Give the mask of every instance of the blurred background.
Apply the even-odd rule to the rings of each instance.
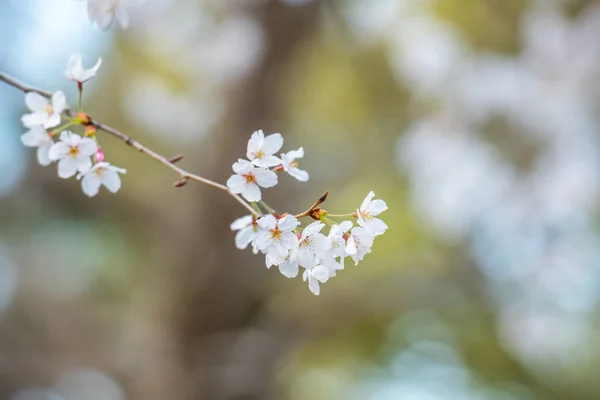
[[[169,156],[184,152],[182,167],[223,183],[254,129],[283,133],[287,151],[304,145],[307,154],[303,164],[312,176],[306,185],[287,178],[264,198],[279,210],[302,212],[325,190],[331,191],[325,209],[342,213],[355,209],[371,189],[390,206],[384,217],[390,228],[358,268],[351,265],[323,286],[318,298],[298,278],[290,281],[248,251],[236,251],[228,224],[245,212],[233,199],[212,188],[193,184],[174,190],[174,174],[107,135],[98,134],[109,161],[128,169],[119,194],[86,198],[75,180],[59,180],[54,166],[42,169],[35,161],[35,152],[20,145],[23,93],[0,84],[0,398],[14,400],[228,399],[473,400],[600,400],[600,245],[598,223],[600,192],[600,3],[582,0],[153,0],[130,10],[131,28],[99,32],[88,22],[84,2],[69,0],[5,0],[0,3],[0,69],[33,85],[66,92],[72,106],[76,103],[76,88],[63,74],[69,55],[81,51],[86,67],[103,57],[99,76],[86,85],[85,111]]]

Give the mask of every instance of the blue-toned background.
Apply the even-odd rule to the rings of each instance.
[[[389,203],[384,218],[390,227],[359,266],[349,265],[314,297],[300,279],[288,280],[249,252],[235,249],[229,223],[245,212],[233,199],[207,186],[171,187],[177,176],[108,135],[98,134],[109,161],[128,170],[119,193],[85,198],[76,180],[59,180],[55,165],[44,168],[35,163],[35,152],[21,145],[24,95],[0,83],[0,398],[14,400],[226,399],[519,400],[590,400],[600,398],[600,243],[597,230],[600,192],[600,2],[577,0],[235,0],[175,1],[151,0],[130,10],[131,28],[99,32],[88,22],[84,2],[72,0],[6,0],[0,4],[0,70],[46,90],[64,90],[73,106],[78,90],[63,74],[69,55],[81,51],[86,66],[104,58],[98,77],[86,84],[85,109],[95,118],[124,131],[165,155],[185,154],[182,167],[223,183],[254,129],[283,133],[287,150],[303,146],[307,154],[302,166],[312,175],[308,184],[285,179],[264,197],[279,210],[302,212],[325,190],[331,191],[324,208],[336,214],[354,210],[370,189]]]

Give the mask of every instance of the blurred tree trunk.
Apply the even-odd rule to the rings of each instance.
[[[165,265],[163,279],[168,280],[171,291],[160,294],[161,326],[154,328],[158,334],[153,345],[157,352],[149,357],[150,365],[145,367],[133,393],[136,399],[250,399],[281,398],[273,393],[272,374],[274,365],[284,348],[286,338],[258,325],[255,317],[261,312],[263,301],[269,294],[265,283],[268,271],[262,258],[235,249],[229,223],[246,212],[231,198],[211,188],[189,185],[174,195],[197,196],[196,208],[187,210],[186,221],[171,238],[172,265]],[[318,1],[302,7],[288,7],[277,1],[271,1],[256,7],[256,18],[262,25],[265,36],[266,48],[262,64],[232,95],[231,106],[209,148],[202,149],[211,163],[197,166],[199,171],[211,171],[207,174],[224,183],[231,173],[230,164],[244,155],[247,141],[253,130],[260,129],[270,132],[278,131],[277,84],[286,63],[298,45],[313,32],[318,8]],[[269,193],[269,200],[278,195]],[[164,280],[156,286],[164,287]]]

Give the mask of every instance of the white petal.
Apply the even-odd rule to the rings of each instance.
[[[60,159],[58,166],[58,173],[59,177],[65,179],[69,178],[73,176],[77,173],[78,169],[78,164],[75,159],[68,157]]]
[[[243,188],[243,186],[246,182],[246,178],[240,175],[232,175],[228,180],[226,184],[230,190],[234,193],[238,193],[239,194]]]
[[[52,99],[52,107],[55,113],[59,114],[63,112],[67,106],[65,94],[61,91],[58,91],[53,94]]]
[[[307,237],[307,236],[315,234],[321,231],[325,225],[324,223],[317,221],[315,221],[305,227],[302,233],[303,238]]]
[[[362,211],[366,210],[369,204],[375,195],[373,191],[370,191],[366,197],[363,201],[360,207],[361,212]]]
[[[45,124],[48,120],[48,113],[41,111],[43,112],[36,112],[28,114],[23,115],[21,119],[24,126],[30,128],[37,126],[41,126]]]
[[[50,148],[49,152],[49,156],[51,160],[58,160],[65,157],[69,152],[70,150],[69,146],[65,143],[61,141],[61,142],[56,143]]]
[[[269,156],[264,156],[261,158],[256,158],[252,160],[253,164],[260,167],[264,168],[268,168],[277,166],[282,164],[282,162],[278,157],[271,155]]]
[[[102,178],[102,184],[112,193],[116,193],[121,187],[121,179],[118,173],[113,171],[107,171],[109,172],[105,172]]]
[[[298,181],[305,182],[309,180],[309,176],[308,172],[305,171],[295,167],[289,169],[288,173],[293,177],[297,179]]]
[[[308,282],[309,288],[312,293],[319,296],[320,292],[319,282],[314,278],[310,275],[308,277]]]
[[[230,228],[231,230],[236,231],[246,227],[251,224],[252,224],[254,218],[250,215],[246,215],[248,216],[244,216],[237,219],[231,223]]]
[[[98,194],[101,183],[101,178],[97,174],[93,173],[89,173],[84,176],[81,182],[82,190],[87,196],[92,197]]]
[[[21,135],[21,140],[23,145],[29,147],[36,147],[48,141],[49,137],[46,131],[40,126],[37,126],[32,128],[27,132]]]
[[[311,269],[310,271],[310,275],[312,276],[320,282],[323,283],[327,282],[329,278],[329,271],[327,267],[323,265],[317,265],[317,266]]]
[[[280,230],[285,231],[291,231],[297,227],[298,225],[298,220],[292,215],[288,214],[279,220],[277,224]]]
[[[298,264],[298,262],[294,261],[286,263],[283,263],[278,266],[279,270],[282,274],[288,278],[293,278],[297,276],[299,271]]]
[[[55,127],[59,125],[61,121],[61,116],[57,113],[53,113],[48,116],[48,117],[45,123],[43,124],[44,128],[51,128]]]
[[[238,249],[245,249],[252,241],[256,235],[256,233],[253,226],[248,226],[243,228],[237,232],[235,239],[235,244]]]
[[[98,150],[97,143],[93,140],[89,138],[83,138],[80,142],[78,147],[81,154],[86,156],[90,156],[94,155],[97,151]]]
[[[240,194],[248,201],[253,202],[257,202],[262,199],[261,198],[261,192],[259,186],[252,182],[247,182],[240,186],[242,187]]]
[[[266,154],[272,155],[279,151],[283,144],[283,137],[278,132],[273,134],[269,135],[264,138],[263,146],[263,150],[264,150]]]
[[[278,178],[276,173],[272,171],[258,168],[254,168],[252,171],[255,177],[257,184],[265,188],[269,188],[275,186],[278,182]]]
[[[232,167],[233,171],[237,174],[244,175],[242,174],[247,174],[253,167],[252,163],[246,160],[242,159],[238,159],[238,161],[233,164]]]
[[[32,112],[36,112],[45,111],[48,104],[48,100],[46,98],[35,92],[30,92],[25,95],[25,102],[27,106]]]
[[[301,148],[287,152],[286,155],[289,159],[296,160],[304,157],[304,151],[302,146]]]
[[[267,215],[265,216],[260,218],[257,222],[260,227],[264,229],[269,230],[273,229],[277,226],[277,222],[276,218],[272,215]]]
[[[387,210],[388,209],[387,204],[382,200],[378,199],[370,202],[369,206],[366,209],[374,215],[378,215],[382,212]]]
[[[262,130],[258,130],[253,133],[248,143],[247,150],[247,158],[252,161],[256,156],[256,155],[261,149],[263,145],[264,138],[264,134]]]
[[[89,171],[92,166],[92,162],[89,156],[80,156],[82,155],[75,157],[74,160],[77,166],[77,170],[80,172],[84,173],[88,171]],[[69,158],[70,160],[70,157],[66,157]]]
[[[81,54],[77,53],[71,56],[67,64],[67,69],[65,73],[68,78],[76,80],[79,75],[83,69],[82,64],[82,58]]]
[[[37,152],[37,159],[39,164],[43,166],[46,166],[52,163],[52,161],[49,156],[49,150],[51,146],[49,145],[43,145],[38,147]]]

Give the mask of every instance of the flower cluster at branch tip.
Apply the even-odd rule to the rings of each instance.
[[[40,94],[35,92],[30,92],[25,95],[25,102],[31,113],[25,114],[22,118],[23,125],[30,130],[20,137],[24,146],[37,148],[37,159],[40,165],[47,166],[56,161],[58,162],[58,176],[65,179],[75,176],[80,179],[83,192],[90,197],[95,196],[103,184],[111,193],[115,193],[121,188],[121,181],[119,173],[124,174],[125,170],[114,166],[104,161],[104,154],[98,143],[94,126],[91,122],[89,116],[81,111],[81,95],[83,91],[83,83],[96,75],[101,63],[101,59],[90,69],[84,69],[82,65],[82,58],[80,54],[74,54],[69,60],[65,74],[70,79],[77,82],[80,95],[80,110],[75,117],[69,110],[64,93],[60,91],[54,93],[50,101]],[[85,127],[85,136],[83,137],[66,129],[78,125]]]
[[[235,174],[228,179],[227,185],[232,192],[241,194],[245,199],[251,202],[257,214],[240,217],[231,224],[231,230],[236,231],[235,244],[237,248],[244,249],[251,245],[253,252],[264,254],[266,267],[276,266],[283,275],[289,278],[293,278],[299,275],[301,266],[304,270],[301,276],[314,294],[319,296],[321,284],[336,276],[337,271],[344,269],[346,257],[350,256],[356,265],[370,252],[375,238],[387,231],[387,226],[378,216],[388,208],[384,200],[376,199],[373,191],[369,193],[355,213],[335,215],[316,207],[325,200],[326,194],[308,211],[297,216],[286,213],[279,214],[262,200],[261,189],[275,186],[278,182],[276,173],[284,171],[300,181],[307,181],[309,177],[307,172],[298,168],[298,160],[304,156],[303,148],[281,154],[281,159],[274,155],[283,147],[283,138],[277,133],[266,136],[260,130],[253,133],[247,147],[247,160],[239,159],[232,167]],[[301,228],[300,218],[309,217],[317,220]],[[336,221],[335,218],[355,218],[356,224],[350,220]],[[327,235],[322,232],[326,225],[331,226]]]

